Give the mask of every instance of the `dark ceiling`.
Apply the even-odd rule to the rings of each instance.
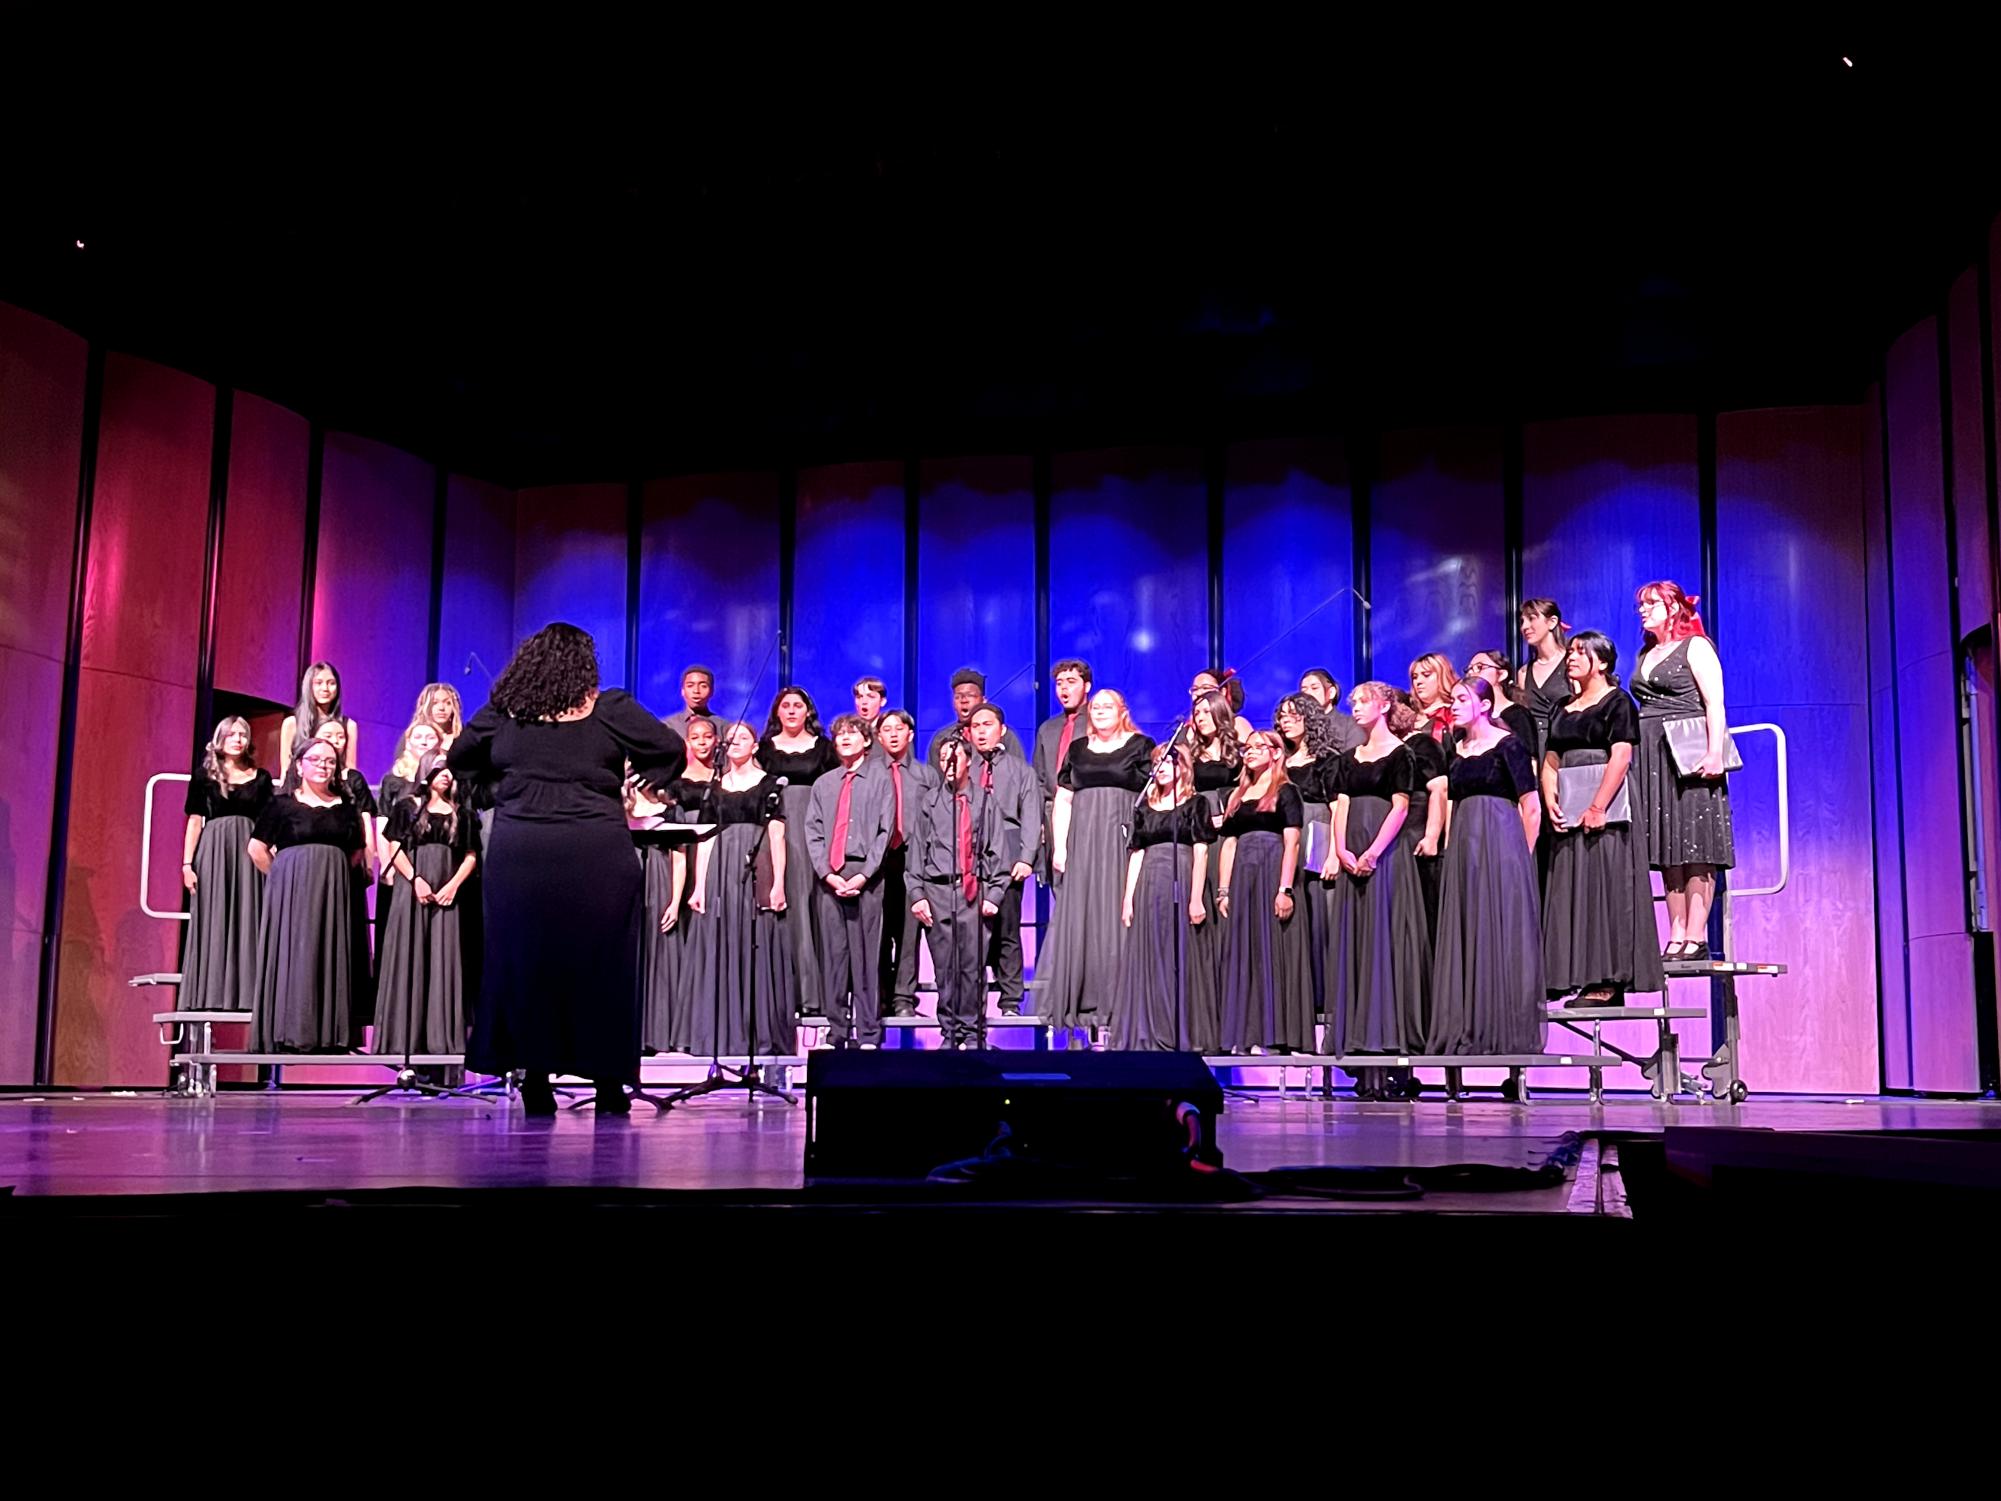
[[[1319,32],[1167,35],[1140,45],[939,45],[930,59],[853,37],[773,61],[747,46],[603,35],[498,56],[419,37],[407,49],[271,47],[260,61],[166,70],[136,52],[101,68],[88,110],[65,78],[10,95],[0,295],[97,337],[504,483],[610,478],[716,465],[1081,442],[1149,441],[1663,404],[1724,406],[1857,397],[1891,335],[1936,306],[1949,277],[1975,259],[2001,198],[1992,85],[1968,48],[1902,48],[1831,33],[1702,51],[1692,22],[1674,37],[1338,44]]]

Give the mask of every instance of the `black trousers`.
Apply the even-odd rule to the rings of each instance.
[[[987,947],[987,920],[982,917],[978,902],[967,903],[960,889],[953,883],[928,882],[922,888],[934,917],[931,928],[923,930],[931,955],[938,988],[937,1013],[944,1042],[949,1046],[979,1040],[985,1011],[984,959]]]
[[[851,898],[836,897],[822,879],[815,882],[815,903],[818,920],[820,970],[823,1002],[831,1039],[839,1045],[852,1037],[863,1043],[881,1044],[883,1036],[879,999],[878,978],[882,937],[884,890],[879,878]]]
[[[906,1004],[914,1012],[917,1001],[918,945],[921,926],[910,913],[910,903],[924,892],[924,884],[907,878],[907,846],[899,846],[886,853],[882,874],[884,908],[878,984],[880,997],[894,1008]]]
[[[1025,882],[1011,882],[997,906],[997,915],[990,919],[987,961],[992,968],[1000,1001],[1019,1004],[1024,996],[1021,918]]]

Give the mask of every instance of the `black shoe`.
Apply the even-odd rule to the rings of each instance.
[[[918,1015],[918,1009],[915,1003],[909,1000],[897,1000],[892,1002],[888,1015],[892,1017],[914,1017]]]
[[[601,1116],[625,1116],[631,1114],[631,1103],[622,1086],[599,1084],[596,1088],[595,1101],[597,1113]]]
[[[525,1114],[531,1117],[554,1117],[557,1112],[556,1101],[549,1080],[528,1078],[522,1081],[519,1088]]]
[[[999,1014],[1003,1016],[1017,1017],[1022,1014],[1022,1002],[1020,998],[1010,999],[1002,998],[998,1006]]]

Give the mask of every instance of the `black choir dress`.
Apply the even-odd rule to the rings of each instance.
[[[778,920],[788,948],[787,971],[791,1000],[798,1014],[816,1016],[824,1013],[814,899],[815,881],[806,842],[806,827],[812,784],[841,764],[830,739],[822,736],[804,751],[780,750],[769,736],[759,742],[757,761],[767,775],[788,780],[781,799],[787,849],[785,914]]]
[[[1412,757],[1412,773],[1409,809],[1402,836],[1409,846],[1412,860],[1418,875],[1425,905],[1428,931],[1436,937],[1444,850],[1430,857],[1416,852],[1424,838],[1428,824],[1432,782],[1449,778],[1449,764],[1443,748],[1423,729],[1403,740]]]
[[[1502,708],[1498,717],[1502,725],[1523,741],[1524,746],[1533,750],[1541,741],[1541,737],[1546,734],[1547,721],[1536,719],[1529,710],[1519,703],[1512,702]]]
[[[1540,1052],[1545,1028],[1541,1013],[1545,996],[1536,866],[1521,820],[1517,799],[1538,786],[1527,748],[1519,738],[1509,733],[1480,755],[1459,754],[1449,772],[1451,811],[1434,954],[1428,1051],[1439,1054],[1518,1054]]]
[[[1222,1046],[1222,965],[1223,925],[1216,906],[1220,842],[1206,861],[1204,902],[1209,918],[1199,927],[1191,929],[1189,947],[1191,981],[1190,1004],[1191,1027],[1196,1051],[1218,1053]],[[1219,761],[1197,760],[1194,764],[1194,785],[1210,827],[1219,829],[1222,810],[1238,780],[1241,768]]]
[[[399,879],[390,890],[376,969],[376,1018],[371,1050],[378,1054],[403,1053],[407,1042],[411,1053],[463,1053],[469,1025],[464,910],[479,880],[476,868],[448,906],[418,904],[412,882]],[[448,883],[468,854],[478,857],[478,818],[470,808],[461,808],[454,818],[430,813],[419,830],[419,809],[414,799],[405,799],[391,811],[383,838],[399,848],[414,870],[434,891]]]
[[[1345,1054],[1417,1052],[1425,1044],[1429,1005],[1431,950],[1428,916],[1411,842],[1400,832],[1383,850],[1374,870],[1364,877],[1344,874],[1334,889],[1327,947],[1329,1051]],[[1344,841],[1351,855],[1359,856],[1373,844],[1393,811],[1395,795],[1410,795],[1417,764],[1409,747],[1399,744],[1385,756],[1369,761],[1352,752],[1342,758],[1337,792],[1347,798]]]
[[[680,846],[685,865],[682,897],[674,925],[663,933],[659,923],[672,893],[671,853],[663,848],[648,848],[645,853],[645,926],[641,962],[642,1041],[645,1048],[658,1053],[695,1051],[685,971],[692,943],[691,934],[705,919],[688,905],[693,893],[697,846]],[[669,804],[665,817],[676,823],[714,822],[712,800],[717,790],[715,778],[693,779],[685,777],[675,779],[664,791]]]
[[[1664,982],[1647,861],[1641,839],[1631,823],[1610,823],[1594,831],[1576,827],[1584,806],[1563,808],[1570,829],[1556,833],[1546,824],[1543,837],[1554,845],[1543,915],[1545,978],[1553,996],[1602,984],[1640,992],[1661,991]],[[1547,748],[1565,766],[1604,767],[1613,746],[1624,743],[1637,747],[1641,731],[1637,707],[1624,691],[1614,688],[1587,710],[1566,706],[1553,716]]]
[[[1331,810],[1342,757],[1338,751],[1317,760],[1287,766],[1288,776],[1303,800],[1303,816],[1299,869],[1294,884],[1306,917],[1315,1015],[1333,1021],[1328,1011],[1324,948],[1330,920],[1333,890],[1320,879],[1323,868],[1333,862],[1331,843]]]
[[[1142,804],[1132,827],[1128,851],[1140,855],[1140,872],[1133,896],[1133,921],[1125,936],[1122,983],[1112,1021],[1112,1047],[1136,1050],[1201,1050],[1205,1039],[1193,1012],[1192,934],[1187,911],[1193,895],[1193,856],[1197,845],[1206,849],[1205,864],[1214,859],[1217,834],[1200,797],[1192,797],[1168,810]],[[1201,927],[1209,927],[1218,920],[1210,907]]]
[[[1247,803],[1227,819],[1220,832],[1225,841],[1236,841],[1229,879],[1229,911],[1223,922],[1222,1052],[1240,1055],[1250,1048],[1310,1054],[1315,1048],[1315,1030],[1307,920],[1296,871],[1292,917],[1280,922],[1273,908],[1281,887],[1284,830],[1302,828],[1303,804],[1296,787],[1281,786],[1276,806],[1266,813]]]
[[[1559,656],[1547,679],[1539,681],[1537,675],[1540,664],[1532,659],[1528,664],[1518,691],[1512,695],[1526,711],[1535,727],[1534,738],[1523,737],[1533,750],[1533,759],[1538,766],[1546,749],[1548,729],[1551,718],[1573,695],[1573,686],[1567,674],[1564,656]]]
[[[1640,716],[1639,746],[1633,765],[1635,812],[1642,815],[1648,858],[1653,869],[1702,864],[1725,870],[1734,866],[1734,837],[1727,775],[1713,779],[1681,777],[1669,747],[1665,727],[1668,721],[1703,717],[1706,708],[1688,661],[1689,637],[1673,647],[1649,672],[1643,665],[1630,683]]]
[[[357,808],[345,801],[324,808],[307,804],[288,794],[274,797],[258,818],[251,837],[277,851],[264,893],[258,938],[258,982],[250,1038],[250,1051],[310,1053],[349,1050],[360,1042],[361,1024],[356,1018],[356,991],[368,958],[365,947],[358,949],[353,909],[358,897],[352,858],[363,849],[363,829]]]
[[[495,806],[483,873],[485,948],[481,994],[476,1010],[467,1066],[490,1075],[523,1068],[533,1077],[560,1072],[606,1084],[637,1083],[640,1053],[637,969],[644,880],[626,824],[622,796],[627,763],[648,782],[672,779],[685,762],[679,738],[622,689],[605,689],[588,715],[569,721],[516,720],[487,705],[467,725],[448,755],[455,776],[490,779]]]
[[[189,905],[190,917],[183,950],[177,1010],[250,1011],[256,995],[259,926],[265,877],[248,860],[247,844],[256,820],[275,795],[269,772],[259,769],[247,780],[222,789],[198,766],[189,785],[184,812],[204,819],[192,860],[198,882]]]
[[[358,1044],[361,1030],[375,1019],[375,984],[373,958],[373,926],[370,903],[374,882],[365,859],[353,872],[354,890],[349,912],[355,929],[354,945],[357,967],[353,980],[355,1037]],[[366,779],[358,769],[349,769],[341,774],[348,797],[360,814],[375,818],[379,812],[378,804]]]
[[[1119,990],[1125,931],[1121,923],[1123,886],[1135,798],[1146,782],[1156,742],[1136,732],[1115,748],[1099,752],[1086,740],[1074,740],[1058,773],[1058,785],[1072,793],[1063,874],[1055,877],[1056,900],[1046,950],[1037,967],[1036,1012],[1060,1027],[1100,1027],[1110,1023]]]
[[[700,820],[721,825],[710,841],[703,880],[703,912],[694,917],[681,956],[679,985],[686,1035],[676,1032],[678,1050],[700,1055],[792,1054],[798,1042],[790,978],[785,919],[770,907],[768,864],[762,858],[746,880],[747,863],[767,825],[777,818],[783,796],[769,774],[751,787],[732,791],[717,784]],[[784,840],[789,868],[792,843]],[[791,882],[785,881],[789,909]]]

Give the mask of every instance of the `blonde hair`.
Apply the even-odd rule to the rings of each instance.
[[[412,721],[404,730],[398,740],[390,774],[409,780],[414,779],[417,773],[417,757],[408,746],[411,733],[421,728],[431,731],[438,739],[438,745],[433,749],[440,752],[444,749],[444,737],[437,727],[426,718],[420,717]]]
[[[1085,705],[1087,716],[1090,706],[1100,698],[1107,698],[1116,704],[1119,710],[1113,733],[1136,734],[1137,727],[1131,716],[1125,698],[1116,690],[1108,688],[1096,690]]]
[[[1410,665],[1413,703],[1422,712],[1427,712],[1430,706],[1415,704],[1415,686],[1417,673],[1421,668],[1429,667],[1435,672],[1439,688],[1438,703],[1449,703],[1451,692],[1460,680],[1459,676],[1444,653],[1432,652],[1417,657]]]
[[[1171,749],[1167,746],[1157,746],[1151,759],[1146,794],[1149,805],[1159,809],[1157,772],[1161,761],[1171,754],[1175,763],[1170,795],[1174,806],[1194,795],[1193,764],[1190,744],[1185,738]]]

